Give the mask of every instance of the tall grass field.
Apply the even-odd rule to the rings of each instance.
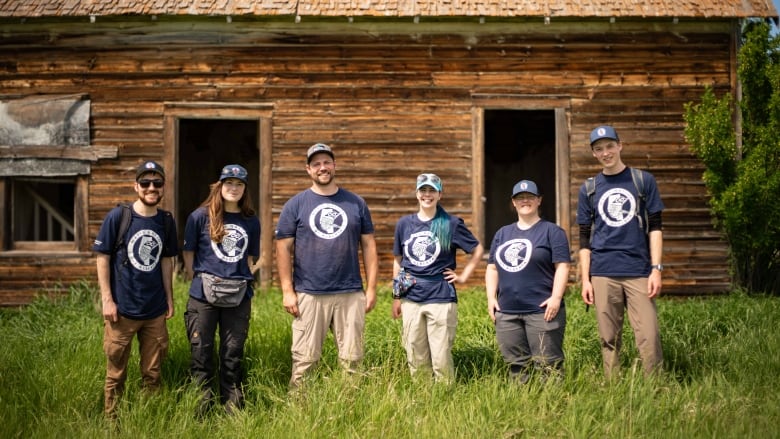
[[[665,362],[661,376],[643,378],[630,327],[625,323],[622,377],[605,383],[593,308],[587,313],[576,291],[566,296],[568,320],[565,343],[565,376],[561,381],[535,379],[523,386],[509,382],[486,309],[483,289],[460,291],[459,322],[454,350],[458,380],[452,387],[410,378],[400,340],[401,321],[390,319],[390,289],[381,289],[377,307],[367,316],[365,370],[361,376],[344,376],[338,368],[332,337],[327,340],[321,366],[302,394],[288,394],[287,384],[290,372],[290,316],[283,311],[279,290],[261,291],[255,296],[246,357],[246,408],[230,416],[217,408],[203,419],[194,416],[199,394],[188,382],[189,347],[183,324],[187,284],[176,280],[176,316],[168,322],[172,342],[163,370],[164,389],[153,396],[140,391],[137,345],[130,362],[127,390],[115,422],[104,420],[102,396],[105,362],[102,350],[102,324],[96,287],[85,283],[59,299],[40,299],[21,309],[0,309],[0,438],[85,438],[108,437],[149,438],[524,438],[780,438],[780,297],[750,297],[737,293],[728,296],[686,299],[662,298],[658,302]]]

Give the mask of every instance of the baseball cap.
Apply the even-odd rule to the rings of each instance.
[[[331,148],[331,147],[326,144],[322,143],[316,143],[309,148],[307,154],[307,163],[310,162],[312,156],[318,153],[325,153],[329,154],[335,161],[335,157]]]
[[[154,172],[160,175],[165,180],[165,172],[162,166],[157,163],[153,161],[145,161],[138,166],[136,170],[136,182],[143,173]]]
[[[222,181],[228,178],[235,178],[247,183],[247,178],[248,174],[245,168],[240,165],[236,164],[231,164],[223,167],[220,176],[219,181]]]
[[[605,138],[617,141],[619,142],[619,138],[617,133],[614,128],[608,125],[604,125],[596,128],[591,132],[590,137],[590,142],[591,146],[597,141]]]
[[[416,190],[418,190],[422,187],[427,185],[432,187],[438,192],[442,192],[442,182],[440,177],[435,174],[429,173],[424,173],[417,176]]]
[[[533,181],[527,180],[522,180],[514,185],[512,192],[512,198],[521,193],[530,193],[536,196],[540,196],[537,186]]]

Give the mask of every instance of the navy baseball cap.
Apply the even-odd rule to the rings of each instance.
[[[162,166],[157,163],[153,161],[145,161],[138,166],[136,170],[136,181],[138,181],[139,177],[145,173],[152,172],[156,173],[161,176],[164,181],[165,177],[165,172]]]
[[[307,164],[311,161],[312,156],[318,153],[325,153],[331,156],[331,158],[335,160],[335,157],[331,147],[326,144],[322,143],[316,143],[309,148],[307,154]]]
[[[535,196],[540,196],[537,186],[534,181],[526,180],[522,180],[514,185],[512,192],[512,198],[521,193],[530,193]]]
[[[620,141],[617,133],[613,127],[608,125],[604,125],[596,128],[591,132],[590,137],[590,142],[591,146],[597,141],[603,139],[609,139],[614,140],[619,142]]]
[[[236,164],[231,164],[223,167],[220,176],[219,181],[222,181],[228,178],[235,178],[247,183],[247,178],[248,174],[245,168],[240,165]]]

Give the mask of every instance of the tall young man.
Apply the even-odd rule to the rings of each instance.
[[[589,137],[592,154],[602,166],[602,172],[582,185],[579,193],[577,219],[580,229],[580,248],[579,253],[583,300],[588,305],[595,304],[605,374],[609,378],[619,370],[624,309],[627,309],[645,374],[650,374],[661,367],[663,361],[655,299],[660,295],[662,280],[662,213],[664,206],[660,198],[655,178],[650,173],[629,168],[620,159],[623,146],[614,127],[604,125],[594,129]]]

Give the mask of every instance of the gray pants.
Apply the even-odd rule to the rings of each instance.
[[[528,372],[532,369],[538,369],[546,374],[551,372],[562,373],[564,357],[563,344],[566,321],[565,307],[562,307],[554,319],[550,322],[544,321],[544,313],[524,314],[508,314],[501,312],[496,312],[496,320],[495,324],[497,341],[504,360],[510,367],[510,376],[519,379],[523,382],[528,381]]]

